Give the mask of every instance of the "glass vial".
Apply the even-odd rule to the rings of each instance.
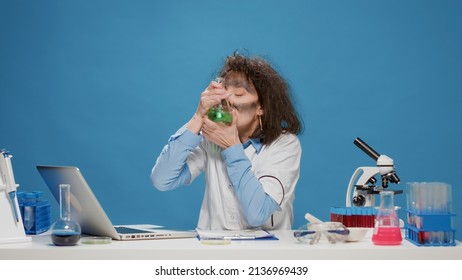
[[[402,237],[401,232],[399,226],[399,221],[394,204],[394,192],[390,191],[380,191],[381,200],[380,207],[376,216],[374,230],[372,238],[372,242],[376,245],[400,245],[402,241]]]
[[[35,192],[27,192],[22,194],[23,206],[23,223],[26,230],[26,233],[32,233],[30,232],[37,229],[34,228],[35,224],[35,217],[36,213],[37,197],[38,197]]]
[[[72,246],[77,244],[80,239],[81,235],[81,228],[79,224],[75,221],[71,219],[71,186],[68,184],[60,184],[59,186],[60,219],[53,224],[51,228],[51,237],[54,244],[58,246]]]

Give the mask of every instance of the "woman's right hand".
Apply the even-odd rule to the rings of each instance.
[[[211,107],[216,105],[220,103],[222,99],[228,98],[230,94],[229,94],[221,83],[214,81],[212,81],[205,90],[201,93],[200,100],[199,104],[194,115],[188,124],[187,128],[197,134],[199,133],[202,127],[203,120],[206,116],[208,111]]]

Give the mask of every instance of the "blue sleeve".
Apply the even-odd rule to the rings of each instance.
[[[161,153],[157,159],[150,176],[152,184],[158,189],[162,191],[171,190],[183,185],[191,183],[191,173],[186,162],[189,155],[199,144],[202,138],[202,136],[193,133],[184,126],[174,135],[170,137],[167,145],[163,149]]]
[[[242,145],[237,144],[221,152],[227,166],[229,178],[236,192],[239,201],[243,209],[249,224],[256,227],[262,225],[270,218],[274,211],[280,209],[277,203],[267,194],[265,192],[259,180],[255,176],[251,170],[251,163],[245,154]]]

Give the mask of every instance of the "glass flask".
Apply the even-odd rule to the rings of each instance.
[[[372,238],[372,242],[376,245],[400,245],[402,241],[402,237],[399,225],[399,220],[394,203],[394,192],[390,191],[380,191],[381,200],[380,207],[376,216],[374,229]]]
[[[230,112],[230,107],[228,99],[222,99],[220,104],[214,105],[216,106],[211,107],[207,113],[208,118],[213,121],[216,122],[221,122],[227,124],[231,124],[232,122],[232,115]],[[224,79],[222,78],[218,78],[214,80],[219,83],[223,83]]]
[[[70,202],[71,194],[70,190],[71,186],[68,184],[60,184],[59,187],[60,219],[53,224],[51,228],[51,237],[54,244],[58,246],[72,246],[77,244],[80,239],[81,235],[81,228],[78,222],[71,219],[71,206]]]

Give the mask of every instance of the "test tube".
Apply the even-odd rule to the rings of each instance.
[[[36,218],[35,216],[36,208],[37,194],[36,192],[25,192],[24,195],[23,206],[24,204],[24,226],[27,232],[31,232],[34,227]]]
[[[25,206],[24,207],[24,225],[25,229],[29,232],[33,228],[35,221],[35,209],[33,206],[27,205]]]

